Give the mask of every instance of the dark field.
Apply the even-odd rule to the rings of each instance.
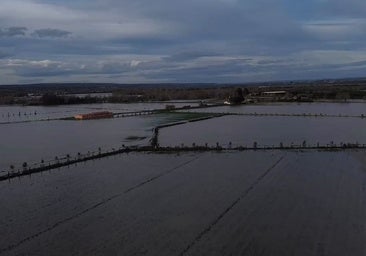
[[[366,167],[364,151],[326,152],[304,152],[272,151],[260,152],[248,151],[246,152],[186,154],[131,154],[105,159],[0,183],[0,234],[5,234],[0,241],[0,255],[318,255],[366,255]]]

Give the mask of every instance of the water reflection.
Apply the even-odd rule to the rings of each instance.
[[[198,145],[203,145],[207,143],[214,146],[218,142],[223,146],[228,145],[231,141],[233,146],[252,146],[255,141],[260,146],[279,146],[280,142],[287,146],[293,144],[299,145],[306,141],[307,145],[315,145],[318,143],[325,145],[332,142],[338,144],[342,142],[346,143],[350,142],[355,143],[366,143],[366,120],[359,118],[341,118],[287,117],[257,117],[235,116],[226,116],[219,118],[211,119],[203,122],[189,123],[183,125],[165,128],[160,130],[159,143],[163,146],[175,146],[183,144],[188,145],[195,143]]]
[[[366,116],[366,103],[267,103],[269,104],[253,105],[227,106],[219,107],[215,107],[204,109],[196,109],[190,111],[199,112],[226,113],[228,112],[233,113],[268,113],[277,114],[275,113],[284,114],[310,114],[345,115],[354,115],[359,116],[363,114]]]

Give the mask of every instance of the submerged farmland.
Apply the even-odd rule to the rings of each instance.
[[[49,170],[0,182],[0,233],[7,236],[0,241],[0,255],[234,255],[336,255],[365,255],[366,228],[366,151],[363,147],[342,148],[341,143],[366,144],[365,130],[366,118],[328,117],[319,104],[310,108],[324,116],[254,116],[236,115],[254,110],[245,108],[265,108],[262,113],[269,113],[269,106],[250,106],[230,107],[234,113],[227,113],[219,108],[199,109],[198,113],[169,111],[153,115],[85,121],[59,120],[55,121],[2,124],[0,130],[7,136],[2,139],[0,151],[2,155],[0,163],[6,171],[9,164],[37,161],[62,155],[103,149],[103,151],[123,146],[127,148],[152,147],[144,152],[126,152]],[[363,114],[363,108],[355,110],[352,106],[352,111],[344,110],[341,114]],[[236,150],[235,146],[247,146],[252,148],[244,151]],[[310,148],[317,144],[340,147]],[[194,148],[207,143],[211,148]],[[254,141],[258,147],[270,146],[260,150],[253,147]],[[153,148],[151,139],[156,137],[156,143]],[[282,148],[278,144],[295,146]],[[186,151],[182,145],[192,147]],[[219,150],[222,145],[226,150]]]
[[[107,254],[138,255],[258,255],[319,255],[320,251],[326,255],[365,255],[365,234],[364,224],[366,208],[365,171],[365,152],[312,152],[304,153],[273,151],[253,152],[237,153],[153,154],[139,154],[123,155],[36,175],[9,183],[5,182],[0,184],[2,206],[0,231],[8,236],[0,242],[0,255],[62,255],[66,254],[81,255],[103,255]],[[6,195],[12,196],[10,201]]]

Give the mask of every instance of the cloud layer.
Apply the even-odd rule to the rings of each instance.
[[[85,82],[92,81],[124,83],[139,82],[212,82],[229,83],[261,81],[351,77],[365,75],[363,71],[366,63],[366,50],[363,42],[366,38],[366,20],[364,16],[366,4],[361,0],[335,1],[313,0],[306,1],[274,0],[188,0],[184,1],[156,0],[153,3],[149,0],[90,0],[59,1],[45,0],[2,0],[0,11],[0,67],[1,83],[54,82]]]
[[[0,37],[8,37],[21,36],[25,36],[27,29],[26,27],[10,27],[8,28],[0,29]]]

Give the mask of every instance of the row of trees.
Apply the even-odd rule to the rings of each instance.
[[[100,103],[104,101],[104,99],[103,98],[93,97],[85,96],[87,97],[79,97],[67,96],[57,95],[53,93],[46,93],[40,98],[39,103],[41,105],[53,105],[82,104]]]

